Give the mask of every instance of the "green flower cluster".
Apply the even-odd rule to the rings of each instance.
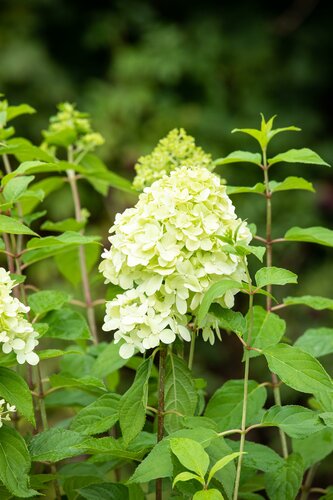
[[[58,105],[58,113],[54,116],[50,118],[50,124],[48,130],[42,132],[47,145],[56,146],[62,146],[66,147],[74,144],[78,150],[92,150],[96,147],[101,145],[105,142],[103,137],[100,133],[93,131],[90,120],[89,114],[78,111],[73,104],[67,103],[62,103]]]
[[[170,344],[178,336],[184,340],[191,340],[186,326],[194,317],[206,291],[213,283],[227,277],[239,281],[246,280],[244,260],[237,255],[224,251],[224,237],[248,244],[252,237],[246,223],[237,218],[234,207],[218,177],[204,167],[190,168],[181,166],[143,191],[136,206],[116,215],[115,224],[110,230],[111,249],[104,251],[100,270],[108,282],[118,285],[127,291],[107,303],[104,331],[115,330],[115,342],[124,341],[119,351],[122,357],[131,357],[137,349],[143,352],[147,349],[155,347],[161,342]],[[218,302],[225,307],[233,307],[236,290],[228,290]],[[204,338],[214,342],[214,334],[208,325],[204,333]]]
[[[11,405],[8,403],[6,403],[5,399],[0,399],[0,429],[3,425],[3,421],[10,421],[10,413],[15,413],[16,411],[16,407],[15,405]]]
[[[135,165],[135,169],[137,174],[133,182],[134,189],[141,190],[150,185],[155,181],[161,178],[178,167],[185,165],[189,167],[205,167],[213,171],[214,165],[211,155],[204,152],[202,148],[195,145],[195,141],[193,137],[186,134],[185,129],[173,129],[165,138],[161,139],[155,149],[148,155],[140,157]]]

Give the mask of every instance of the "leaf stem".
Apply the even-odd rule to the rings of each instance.
[[[244,346],[245,365],[244,372],[244,382],[243,403],[242,410],[241,433],[239,450],[240,454],[238,458],[234,491],[233,500],[237,500],[238,496],[242,464],[242,459],[245,445],[246,425],[248,395],[249,368],[250,366],[250,355],[249,350]],[[250,345],[251,341],[253,324],[253,294],[251,293],[249,295],[249,321],[247,339],[247,345]],[[248,277],[249,287],[250,292],[251,292],[252,284],[250,276],[246,265],[246,272]]]
[[[313,482],[315,474],[319,465],[320,464],[316,464],[311,467],[310,468],[307,474],[304,484],[301,488],[302,492],[300,498],[300,500],[307,500],[311,489],[311,486]]]
[[[93,341],[96,345],[98,342],[97,330],[94,307],[92,301],[89,280],[86,263],[85,248],[81,245],[79,248],[79,258],[82,281],[86,305],[88,321]],[[73,199],[75,213],[75,217],[78,222],[82,221],[81,205],[77,182],[74,170],[68,169],[67,174],[68,180],[70,185]],[[72,147],[68,147],[68,159],[69,163],[73,163],[73,151]]]
[[[163,439],[164,433],[164,411],[165,389],[165,377],[166,359],[167,351],[166,347],[162,345],[160,350],[159,359],[159,374],[158,397],[158,421],[157,438],[157,442],[159,442]],[[158,478],[156,481],[156,500],[162,500],[162,478]]]
[[[196,329],[194,328],[192,328],[191,337],[190,349],[188,363],[188,367],[191,371],[192,370],[194,357],[195,348],[196,336]]]
[[[272,194],[270,190],[269,183],[267,156],[266,148],[262,148],[263,156],[263,164],[262,166],[264,174],[265,193],[266,201],[266,267],[272,267],[272,205],[271,200]],[[278,376],[272,372],[273,392],[275,404],[281,406],[281,399]],[[288,457],[288,448],[286,436],[282,429],[279,429],[279,431],[282,451],[284,459]],[[266,296],[266,309],[268,312],[272,310],[272,300],[270,296]],[[268,293],[272,293],[272,287],[269,283],[266,288]]]

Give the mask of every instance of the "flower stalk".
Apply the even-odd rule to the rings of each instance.
[[[159,442],[163,439],[164,433],[164,414],[165,392],[165,380],[166,362],[167,348],[163,345],[160,350],[159,359],[159,373],[158,396],[158,407],[157,438],[157,442]],[[162,500],[163,493],[162,490],[162,478],[158,478],[156,481],[156,500]]]

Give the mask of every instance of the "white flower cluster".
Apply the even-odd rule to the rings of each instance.
[[[30,308],[21,303],[18,299],[13,297],[11,293],[15,283],[10,277],[9,273],[4,268],[0,268],[0,343],[2,343],[2,351],[7,354],[13,351],[16,355],[17,361],[20,365],[26,362],[31,365],[36,365],[39,361],[38,355],[33,351],[38,342],[37,338],[38,334],[30,323],[24,316]]]
[[[185,340],[190,340],[190,334],[186,326],[191,318],[195,315],[205,293],[212,283],[227,277],[238,281],[246,280],[244,261],[237,255],[223,250],[224,238],[236,238],[238,242],[249,243],[252,236],[246,224],[236,217],[234,207],[218,177],[204,168],[181,167],[154,183],[141,194],[135,207],[126,210],[121,214],[117,214],[110,238],[111,248],[104,251],[100,270],[108,282],[118,285],[127,291],[107,303],[104,331],[115,330],[115,342],[125,340],[120,350],[121,357],[131,357],[137,349],[143,352],[162,343],[172,343],[177,336]],[[236,290],[228,290],[218,302],[225,307],[233,307]],[[205,340],[214,341],[213,325],[207,325],[203,333]]]
[[[3,425],[3,421],[10,421],[10,413],[12,413],[16,412],[16,406],[12,405],[11,405],[4,400],[5,399],[0,399],[0,429]]]

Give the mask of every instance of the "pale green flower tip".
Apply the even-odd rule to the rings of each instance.
[[[102,263],[99,268],[107,282],[120,286],[125,291],[107,303],[103,331],[114,331],[115,342],[123,341],[120,352],[121,357],[131,357],[137,350],[141,353],[162,343],[172,343],[177,337],[188,342],[191,338],[187,325],[195,316],[205,293],[212,284],[225,278],[237,281],[246,281],[244,261],[240,256],[223,250],[224,242],[221,238],[228,236],[236,243],[250,243],[252,236],[246,223],[237,218],[234,207],[219,177],[204,167],[180,167],[145,189],[135,206],[116,216],[114,225],[110,229],[110,250],[104,250]],[[208,317],[202,337],[212,343],[219,334],[218,326],[214,318]],[[239,291],[232,289],[216,301],[226,308],[233,307],[235,294]]]
[[[168,174],[175,169],[185,165],[192,168],[199,167],[205,167],[210,170],[214,170],[214,163],[210,154],[204,152],[202,148],[196,145],[193,137],[187,134],[185,129],[172,129],[165,138],[161,139],[151,154],[139,158],[134,168],[137,174],[133,182],[133,187],[138,190],[142,190],[157,180]]]
[[[12,290],[16,283],[10,278],[10,274],[4,268],[0,267],[0,346],[2,343],[2,351],[6,354],[11,352],[15,353],[18,363],[22,364],[26,362],[31,365],[36,365],[39,361],[39,357],[33,350],[39,343],[37,339],[38,335],[29,321],[25,318],[25,314],[29,311],[29,307],[26,306],[17,299],[12,296]]]

